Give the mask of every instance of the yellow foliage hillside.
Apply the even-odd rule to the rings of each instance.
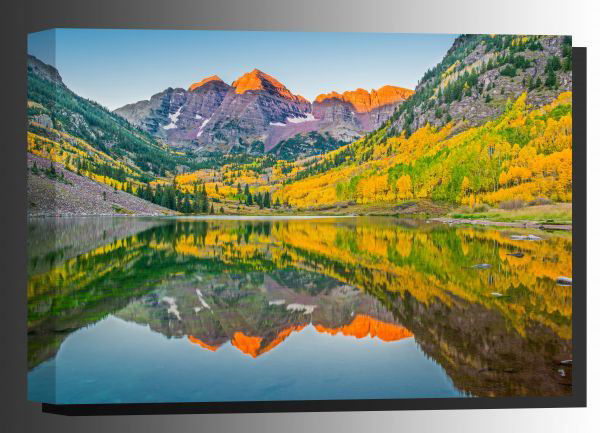
[[[428,124],[407,138],[403,135],[381,139],[375,142],[363,139],[323,156],[322,161],[333,160],[338,152],[350,152],[352,157],[336,167],[284,186],[274,193],[281,201],[297,207],[325,205],[343,201],[355,201],[359,203],[375,203],[394,202],[417,198],[426,198],[464,204],[486,203],[493,204],[511,199],[531,200],[540,197],[568,203],[572,197],[572,93],[566,92],[561,94],[550,104],[534,111],[526,105],[526,92],[513,103],[509,102],[503,116],[450,137],[453,122],[437,129]]]

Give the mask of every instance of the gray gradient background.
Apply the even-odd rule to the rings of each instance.
[[[600,241],[600,228],[589,224],[588,345],[588,409],[561,409],[466,411],[361,412],[348,413],[140,416],[73,418],[42,414],[40,405],[26,402],[25,303],[25,182],[25,71],[26,33],[53,27],[162,28],[198,28],[271,30],[490,33],[572,34],[574,46],[588,46],[588,117],[592,120],[588,133],[588,158],[589,176],[588,221],[600,210],[600,206],[593,201],[595,186],[600,186],[600,170],[592,170],[600,161],[599,137],[596,119],[600,116],[594,97],[598,95],[598,81],[594,72],[598,71],[598,2],[555,0],[450,1],[438,0],[371,1],[361,0],[225,0],[211,2],[200,0],[87,0],[28,0],[3,6],[2,70],[11,76],[3,81],[3,92],[10,93],[3,102],[1,157],[2,210],[0,214],[2,257],[0,268],[3,283],[0,314],[2,338],[0,348],[2,403],[0,421],[0,431],[7,432],[157,432],[360,432],[383,431],[464,433],[475,432],[590,432],[598,430],[600,401],[598,363],[600,359],[596,333],[600,329],[597,309],[600,305],[600,296],[594,289],[600,281],[600,267],[593,266],[595,241]]]

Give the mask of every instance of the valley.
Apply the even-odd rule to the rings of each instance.
[[[29,61],[28,146],[30,182],[30,215],[107,213],[130,214],[334,214],[439,216],[483,214],[481,210],[534,207],[540,204],[571,202],[572,176],[572,135],[571,50],[569,37],[545,36],[460,35],[438,65],[425,72],[415,90],[389,85],[369,91],[363,89],[319,94],[312,102],[294,93],[274,77],[256,68],[242,75],[229,85],[214,74],[184,88],[169,88],[147,99],[110,111],[92,101],[80,97],[66,87],[56,69],[30,56]],[[71,178],[98,183],[98,189],[75,188],[98,204],[85,209],[55,200],[53,211],[38,205],[52,188],[62,191],[69,185],[60,179],[32,172],[33,163],[40,158],[51,161]],[[105,206],[102,188],[113,190],[127,201]],[[148,208],[138,206],[136,199],[148,203]]]

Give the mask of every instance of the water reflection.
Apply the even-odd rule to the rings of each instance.
[[[571,276],[571,234],[536,233],[541,240],[515,239],[515,231],[423,224],[383,218],[292,220],[211,220],[92,218],[75,220],[31,221],[28,295],[29,369],[51,362],[67,337],[75,331],[112,318],[143,325],[166,337],[177,338],[216,357],[232,348],[250,363],[293,345],[294,335],[316,342],[318,335],[351,337],[355,341],[375,340],[385,345],[411,340],[421,349],[421,357],[413,360],[415,369],[429,361],[441,366],[457,395],[490,396],[563,395],[571,392],[571,354],[571,288],[555,284],[558,276]],[[446,395],[408,392],[400,386],[382,397],[433,397]],[[312,389],[313,398],[326,398],[329,394]],[[345,354],[348,363],[353,363],[353,351]]]

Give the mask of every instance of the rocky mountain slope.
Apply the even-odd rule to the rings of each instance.
[[[415,95],[394,114],[388,134],[398,134],[404,130],[408,135],[427,124],[438,127],[454,121],[454,133],[482,123],[503,113],[508,100],[516,100],[523,92],[527,92],[527,104],[538,107],[548,104],[561,93],[572,89],[571,59],[571,39],[567,36],[472,35],[460,35],[441,62],[424,74],[415,90]]]
[[[275,349],[292,334],[301,331],[308,326],[313,326],[317,332],[350,336],[357,338],[377,338],[385,343],[411,337],[411,333],[394,319],[381,304],[353,287],[318,274],[302,270],[289,271],[304,284],[313,283],[313,293],[309,292],[305,286],[293,288],[279,278],[286,272],[275,271],[271,274],[249,273],[256,286],[249,287],[247,280],[231,274],[216,277],[204,276],[201,283],[197,279],[167,288],[162,294],[152,293],[118,312],[117,316],[125,320],[142,324],[168,337],[187,337],[189,341],[211,351],[216,351],[228,342],[241,352],[255,358]]]
[[[463,35],[458,37],[441,62],[423,75],[413,96],[399,106],[391,117],[378,128],[346,146],[311,159],[273,197],[296,206],[329,206],[335,203],[354,202],[369,204],[417,199],[429,199],[473,206],[482,202],[492,205],[513,199],[528,202],[540,198],[563,202],[571,202],[572,114],[572,82],[571,39],[563,36]]]
[[[404,88],[386,85],[377,90],[373,89],[369,92],[361,88],[341,94],[334,92],[318,95],[313,103],[313,112],[315,117],[328,120],[332,123],[346,122],[363,131],[370,131],[381,125],[393,113],[399,102],[404,101],[411,97],[414,91]]]
[[[110,158],[123,162],[139,178],[160,174],[166,171],[174,172],[178,166],[185,166],[187,159],[170,151],[166,145],[95,102],[78,96],[64,84],[59,73],[53,66],[45,64],[31,54],[28,58],[28,108],[29,130],[41,136],[55,138],[57,134],[62,133],[63,137],[68,136],[70,141],[82,140]]]
[[[381,125],[393,113],[395,108],[412,94],[411,90],[393,86],[385,86],[370,93],[363,89],[339,93],[320,94],[312,104],[302,96],[294,94],[275,78],[255,68],[228,85],[215,75],[190,85],[188,89],[168,89],[153,96],[148,100],[127,105],[114,111],[133,124],[177,147],[191,148],[204,152],[240,152],[261,153],[272,149],[278,144],[295,136],[298,142],[310,132],[331,136],[336,144],[351,141]]]
[[[55,216],[110,215],[175,215],[173,211],[154,204],[123,191],[118,191],[108,186],[67,170],[61,164],[53,164],[47,159],[29,153],[28,158],[28,177],[27,182],[28,216]]]

